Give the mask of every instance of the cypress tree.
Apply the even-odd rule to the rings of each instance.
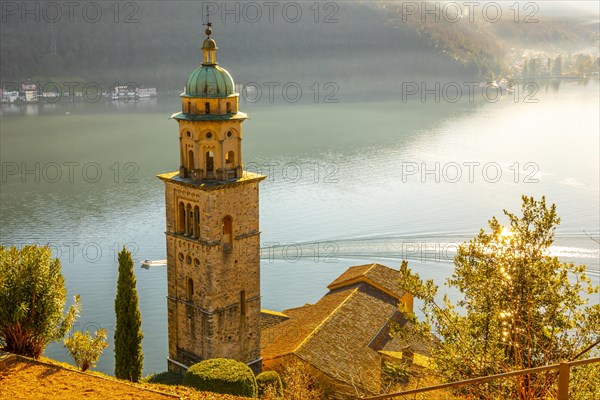
[[[141,316],[138,307],[138,296],[136,288],[136,279],[133,270],[133,263],[130,252],[124,248],[118,255],[119,271],[115,303],[116,323],[114,338],[115,364],[115,377],[122,379],[126,379],[135,382],[139,381],[142,375],[143,356],[142,351],[142,344],[143,334],[141,330]]]

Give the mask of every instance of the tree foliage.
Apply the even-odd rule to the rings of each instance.
[[[407,366],[388,362],[384,362],[382,366],[382,372],[384,376],[384,379],[393,383],[408,383],[410,376],[410,370]]]
[[[67,292],[62,274],[60,260],[52,258],[51,248],[30,245],[19,249],[14,247],[6,248],[0,245],[0,343],[6,351],[31,357],[38,358],[50,342],[63,339],[72,326],[78,315],[79,309],[79,296],[75,297],[74,303],[64,312]]]
[[[118,254],[119,270],[119,275],[117,285],[117,292],[115,301],[116,327],[114,337],[115,349],[115,377],[122,379],[126,379],[135,382],[139,381],[142,375],[143,360],[142,345],[143,334],[141,330],[141,315],[138,306],[138,296],[136,286],[136,279],[133,270],[133,263],[130,252],[123,247],[122,251]]]
[[[431,280],[424,282],[403,263],[401,270],[400,286],[423,301],[427,321],[417,322],[414,313],[411,317],[422,335],[428,335],[431,328],[443,341],[434,351],[435,367],[447,381],[454,381],[547,365],[572,360],[597,340],[600,329],[600,304],[589,305],[587,297],[598,293],[598,287],[592,285],[585,273],[585,266],[562,262],[549,253],[559,221],[555,205],[547,206],[544,197],[539,201],[523,196],[521,217],[504,210],[509,222],[508,227],[503,227],[494,216],[489,222],[489,233],[482,229],[475,238],[459,246],[454,262],[455,270],[447,285],[458,289],[463,297],[455,304],[445,295],[441,304],[437,297],[437,288]],[[554,397],[557,383],[557,372],[548,372],[464,387],[462,393],[485,399],[500,398],[523,399]],[[580,387],[572,389],[578,393],[586,388]]]
[[[306,365],[300,362],[292,362],[285,365],[281,374],[283,385],[283,398],[287,400],[321,400],[326,398],[322,387]]]
[[[258,394],[259,398],[270,396],[276,398],[281,397],[283,392],[283,386],[282,382],[281,377],[278,372],[274,371],[264,371],[256,376],[256,378],[258,389]]]
[[[64,340],[64,345],[68,350],[77,366],[83,371],[93,368],[100,357],[103,351],[108,345],[106,338],[106,332],[104,328],[95,332],[95,337],[92,337],[89,331],[83,333],[78,331]]]

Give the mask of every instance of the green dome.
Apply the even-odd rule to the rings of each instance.
[[[190,74],[187,80],[185,95],[196,97],[226,97],[234,93],[234,82],[230,74],[224,69],[216,65],[201,65]]]

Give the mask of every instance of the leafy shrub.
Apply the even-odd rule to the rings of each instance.
[[[0,245],[0,342],[6,351],[31,357],[38,358],[50,342],[62,340],[71,328],[78,314],[79,308],[79,297],[75,296],[75,302],[69,308],[66,314],[63,314],[66,300],[66,290],[59,260],[53,259],[50,248],[31,245],[18,249],[14,247],[6,248]]]
[[[106,333],[105,328],[95,332],[95,336],[92,338],[89,332],[82,333],[78,331],[76,332],[70,337],[64,340],[64,345],[69,351],[77,366],[83,371],[95,366],[103,351],[108,345],[106,338]]]
[[[283,387],[281,378],[279,374],[275,371],[266,371],[259,374],[256,378],[257,383],[258,387],[258,393],[261,398],[268,392],[278,397],[282,396]]]
[[[183,375],[181,374],[169,371],[159,373],[155,374],[145,377],[142,381],[148,383],[170,385],[181,385],[183,380]]]
[[[382,370],[384,374],[385,379],[394,383],[407,383],[410,377],[410,373],[409,369],[403,366],[387,362],[384,363]]]
[[[203,361],[192,366],[186,371],[183,380],[183,384],[201,390],[215,393],[236,395],[256,398],[258,390],[256,380],[252,371],[246,364],[232,359],[217,358]]]

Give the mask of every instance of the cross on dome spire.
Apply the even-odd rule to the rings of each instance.
[[[218,48],[215,41],[209,36],[212,34],[212,24],[209,20],[208,6],[207,8],[206,15],[207,21],[204,25],[207,27],[205,31],[207,37],[204,41],[202,46],[203,56],[203,60],[202,65],[209,66],[213,66],[217,64],[216,59],[216,51]]]
[[[208,38],[210,38],[210,36],[212,33],[212,24],[209,19],[208,5],[207,4],[206,11],[206,18],[207,22],[208,23],[204,24],[207,28],[206,28],[205,32]]]

